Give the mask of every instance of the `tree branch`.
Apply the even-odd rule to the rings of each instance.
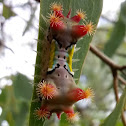
[[[113,78],[113,85],[114,83],[113,87],[114,85],[115,98],[117,102],[119,101],[118,92],[118,75],[117,70],[112,70]]]
[[[107,64],[111,69],[115,69],[120,71],[124,71],[122,70],[126,69],[126,66],[121,66],[116,64],[108,57],[101,52],[95,47],[92,45],[90,45],[90,51],[100,58],[103,62]]]
[[[34,1],[40,2],[40,0],[36,0]]]
[[[126,80],[120,76],[118,76],[118,79],[121,83],[122,81],[122,84],[126,85]]]

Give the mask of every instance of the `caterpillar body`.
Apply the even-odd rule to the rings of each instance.
[[[73,77],[72,64],[72,58],[74,50],[74,46],[67,47],[65,48],[59,47],[59,43],[58,45],[57,41],[53,40],[55,41],[52,41],[51,46],[51,50],[49,64],[48,73],[52,72],[58,67],[64,67],[64,69],[66,69],[68,73],[70,73]]]
[[[75,46],[79,38],[80,38],[87,34],[92,34],[94,30],[94,27],[91,22],[88,24],[84,25],[80,25],[78,24],[80,20],[85,18],[85,13],[80,10],[79,10],[75,16],[70,18],[71,9],[70,11],[69,11],[67,16],[65,17],[62,13],[62,5],[60,4],[54,3],[50,6],[53,11],[49,18],[50,24],[48,32],[47,40],[49,41],[50,45],[50,52],[48,64],[48,70],[46,71],[46,75],[42,80],[37,86],[36,91],[39,98],[40,98],[41,106],[40,108],[35,110],[35,114],[37,115],[39,119],[44,118],[50,118],[50,117],[52,113],[56,113],[58,118],[60,119],[60,117],[63,112],[67,114],[67,119],[71,121],[74,121],[77,114],[78,113],[74,113],[73,106],[74,103],[82,99],[88,98],[93,96],[93,92],[90,88],[86,90],[85,91],[77,87],[77,86],[73,78],[74,73],[72,69],[72,59],[74,51]]]

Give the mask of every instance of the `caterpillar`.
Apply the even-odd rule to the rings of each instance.
[[[50,49],[48,63],[48,68],[45,74],[44,78],[42,78],[41,82],[38,83],[36,90],[37,95],[40,100],[41,104],[40,108],[35,110],[35,113],[38,118],[39,119],[43,119],[47,118],[49,119],[51,117],[52,113],[56,113],[58,118],[60,119],[62,112],[66,113],[67,119],[70,121],[74,121],[77,115],[78,114],[74,112],[73,108],[73,104],[82,99],[88,98],[93,96],[93,91],[89,88],[85,91],[77,87],[77,86],[73,78],[74,74],[74,73],[72,69],[72,59],[74,52],[76,44],[80,38],[88,34],[92,35],[94,32],[94,26],[92,22],[87,23],[82,25],[79,24],[80,20],[85,20],[86,15],[82,10],[78,10],[76,15],[70,18],[71,10],[68,12],[67,16],[63,16],[63,6],[59,3],[52,3],[50,7],[53,12],[49,15],[49,26],[48,30],[47,41],[50,43],[49,48]]]

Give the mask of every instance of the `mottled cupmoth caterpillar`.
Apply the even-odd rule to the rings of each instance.
[[[43,73],[42,71],[42,78],[41,82],[37,85],[36,90],[37,95],[40,100],[38,100],[42,103],[40,108],[35,110],[35,114],[37,115],[39,119],[47,118],[49,119],[52,113],[56,113],[59,120],[62,113],[62,112],[66,113],[68,121],[69,120],[73,122],[75,118],[77,114],[78,113],[74,113],[73,106],[74,103],[82,99],[88,98],[93,96],[93,91],[89,88],[85,91],[77,87],[77,86],[73,78],[74,74],[74,73],[72,69],[72,59],[76,43],[77,43],[78,39],[79,39],[87,34],[93,34],[94,30],[94,25],[90,22],[86,24],[80,25],[79,23],[81,19],[84,20],[86,15],[82,10],[78,10],[76,15],[70,18],[71,10],[69,11],[67,16],[64,16],[62,12],[63,8],[61,4],[54,3],[50,5],[53,12],[49,15],[49,25],[47,38],[48,46],[48,50],[48,54],[44,59],[48,62],[45,62],[45,69]]]

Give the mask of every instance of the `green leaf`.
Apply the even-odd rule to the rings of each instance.
[[[50,8],[49,7],[51,3],[56,2],[60,2],[63,6],[64,10],[63,12],[66,16],[70,8],[71,10],[72,8],[72,12],[71,16],[75,15],[77,9],[81,9],[86,12],[88,21],[92,21],[96,26],[101,13],[102,7],[102,0],[41,0],[40,5],[40,10],[39,31],[38,40],[41,41],[41,45],[38,41],[37,50],[37,52],[41,52],[42,53],[40,57],[39,53],[36,58],[36,65],[38,65],[41,63],[45,62],[46,57],[44,56],[49,52],[44,52],[44,49],[47,47],[45,37],[47,30],[48,32],[48,27],[46,23],[42,17],[47,17],[50,12]],[[92,38],[92,36],[86,36],[77,43],[77,47],[81,47],[82,48],[78,51],[76,53],[74,56],[75,59],[79,59],[79,62],[74,63],[73,65],[73,69],[80,69],[75,73],[74,77],[79,79],[81,72],[84,60],[88,51],[90,42],[91,42]],[[37,108],[41,106],[41,104],[40,103],[36,101],[37,97],[36,92],[36,85],[34,85],[33,95],[32,100],[30,111],[29,126],[42,126],[44,122],[44,121],[36,119],[34,113],[35,108]],[[41,74],[43,68],[44,70],[44,64],[42,68],[42,69],[41,69],[36,66],[35,69],[35,75],[34,81],[35,84],[40,82],[42,76]],[[46,32],[44,33],[43,31],[44,31]],[[42,30],[40,29],[44,29]],[[78,82],[77,80],[76,82]]]
[[[111,114],[109,115],[101,126],[115,126],[118,119],[123,109],[125,101],[126,101],[126,88],[125,88],[121,97],[115,108]]]
[[[19,86],[19,88],[17,88],[15,86],[17,86],[17,80],[21,82],[22,86],[23,85],[22,78],[24,82],[25,81],[27,81],[23,84],[25,84],[23,88],[25,88],[26,86],[27,92],[28,94],[29,92],[31,95],[32,89],[30,84],[30,92],[29,91],[29,87],[27,89],[27,82],[29,86],[29,78],[28,80],[24,75],[20,74],[17,74],[15,78],[15,76],[11,77],[14,78],[14,84],[10,86],[5,86],[2,90],[2,92],[0,96],[0,105],[2,108],[2,113],[0,119],[0,125],[3,120],[7,120],[7,121],[9,124],[9,126],[23,126],[25,124],[27,113],[28,115],[29,106],[29,102],[28,104],[29,98],[29,94],[28,96],[25,92],[25,91],[26,90],[21,88],[23,87]],[[26,97],[27,98],[22,98],[22,94],[20,94],[21,92],[23,93],[23,90]],[[13,90],[15,90],[17,90],[18,94],[16,93],[16,98],[14,93],[15,92],[17,92]],[[20,88],[21,91],[19,91],[19,89]],[[16,88],[14,89],[14,88],[14,87]]]
[[[119,120],[116,124],[116,126],[124,126],[122,122],[120,121]]]
[[[14,106],[16,106],[15,102],[15,98],[13,94],[13,87],[11,86],[5,86],[2,90],[2,94],[0,96],[1,102],[0,100],[0,105],[2,108],[2,114],[0,120],[0,125],[3,120],[7,120],[10,126],[13,126],[14,124],[13,115],[12,117],[12,112],[15,111],[16,107]]]
[[[120,14],[119,19],[115,24],[115,25],[108,41],[105,46],[104,51],[104,53],[110,57],[113,56],[113,55],[116,51],[118,47],[122,44],[123,41],[125,36],[126,26],[126,9],[125,5],[126,7],[126,2],[125,2],[123,3],[122,4]]]
[[[5,87],[3,90],[2,88],[2,93],[0,95],[0,106],[4,106],[5,102],[6,104],[7,98],[7,93],[6,95],[7,89]]]
[[[12,115],[12,112],[8,111],[7,110],[6,116],[7,117],[2,120],[7,120],[7,121],[9,124],[9,126],[14,126],[15,122],[15,121]]]
[[[123,23],[126,25],[126,1],[124,1],[121,5],[121,10],[120,17]]]
[[[67,121],[66,116],[65,114],[62,114],[60,124],[59,122],[59,126],[69,126],[71,124]]]
[[[2,15],[7,19],[8,19],[13,16],[15,16],[17,15],[13,12],[11,7],[7,6],[4,4],[3,5],[3,14]]]
[[[27,112],[28,114],[28,109],[29,107],[27,102],[20,102],[22,103],[18,104],[19,109],[17,113],[16,113],[14,117],[15,121],[15,126],[24,126],[26,120]]]
[[[15,96],[17,99],[21,99],[30,100],[31,99],[32,91],[32,85],[30,84],[30,80],[25,76],[19,73],[14,77],[13,83]]]

